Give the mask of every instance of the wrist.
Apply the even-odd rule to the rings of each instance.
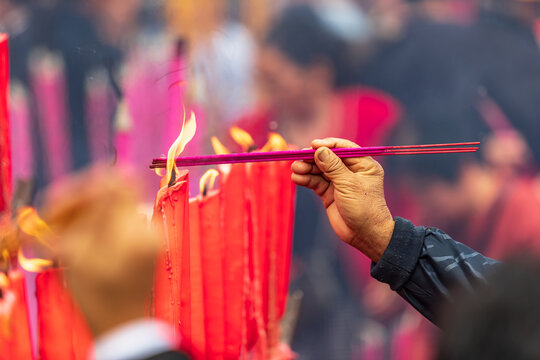
[[[395,225],[395,220],[390,216],[380,221],[372,222],[369,226],[369,230],[360,232],[355,237],[351,243],[351,245],[359,250],[371,259],[372,261],[377,262],[382,256],[391,240]]]

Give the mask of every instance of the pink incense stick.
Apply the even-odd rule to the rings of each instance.
[[[431,154],[464,153],[469,153],[476,152],[479,148],[471,145],[478,145],[478,142],[437,144],[423,145],[395,146],[383,146],[359,148],[336,148],[331,150],[341,158],[345,158],[369,156],[408,155]],[[248,162],[282,161],[301,160],[312,160],[316,150],[312,149],[297,150],[266,152],[258,152],[214,155],[181,157],[176,159],[177,166],[196,166]],[[166,158],[158,158],[153,160],[152,164],[149,168],[161,168],[166,167]]]

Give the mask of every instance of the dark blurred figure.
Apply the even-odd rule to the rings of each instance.
[[[537,161],[540,161],[540,148],[535,138],[540,131],[537,115],[540,111],[540,51],[533,35],[533,19],[538,16],[538,3],[531,1],[506,0],[484,1],[477,22],[469,27],[437,21],[429,10],[430,0],[409,2],[399,1],[403,10],[397,15],[399,26],[379,42],[375,55],[362,72],[362,77],[366,83],[389,92],[403,102],[407,120],[398,135],[397,142],[471,140],[480,140],[497,126],[480,111],[486,101],[494,104],[513,127],[523,134]]]
[[[528,256],[521,256],[501,266],[492,276],[488,277],[485,283],[479,283],[473,292],[462,293],[453,305],[445,311],[446,320],[443,324],[445,331],[441,334],[438,360],[501,359],[531,360],[540,358],[540,311],[538,305],[540,301],[540,258]]]
[[[535,252],[540,252],[540,184],[538,178],[523,172],[525,145],[523,139],[516,135],[502,134],[491,138],[483,144],[483,159],[479,156],[457,156],[445,155],[434,157],[411,157],[403,163],[402,173],[409,173],[410,186],[423,214],[422,219],[453,234],[458,239],[469,239],[467,245],[493,258],[501,258],[525,249]]]
[[[540,145],[538,138],[540,131],[540,123],[538,115],[540,111],[540,48],[534,34],[535,19],[540,18],[540,2],[534,0],[530,1],[522,0],[493,0],[485,2],[478,21],[472,29],[466,33],[468,48],[466,52],[472,67],[472,74],[476,79],[477,84],[493,102],[499,106],[505,116],[513,127],[524,136],[536,160],[536,165],[540,164]]]
[[[329,136],[346,137],[364,145],[374,144],[382,140],[397,121],[400,110],[396,102],[386,94],[380,91],[360,85],[357,76],[357,69],[363,49],[350,38],[365,37],[364,28],[342,29],[335,25],[346,21],[348,16],[356,17],[358,24],[365,20],[360,12],[352,4],[349,11],[340,10],[339,6],[321,9],[315,6],[300,5],[286,8],[273,24],[259,53],[258,70],[258,79],[263,94],[261,103],[253,113],[246,115],[238,124],[256,137],[257,143],[265,142],[268,131],[279,132],[287,141],[301,147],[308,146],[313,138]]]

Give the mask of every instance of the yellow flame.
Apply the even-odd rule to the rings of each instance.
[[[276,133],[270,133],[268,139],[267,143],[265,144],[261,150],[262,152],[275,151],[280,151],[287,150],[288,148],[287,142],[285,140],[282,136]]]
[[[8,250],[7,249],[3,249],[2,254],[2,259],[0,264],[1,264],[4,269],[0,269],[1,270],[8,270],[9,268],[10,255]]]
[[[254,145],[254,141],[250,134],[248,133],[244,130],[239,128],[240,127],[233,126],[230,130],[230,134],[236,143],[238,143],[242,148],[244,152],[246,152],[250,150]]]
[[[31,272],[40,272],[48,268],[53,266],[54,262],[50,260],[43,259],[37,258],[30,259],[25,257],[21,247],[18,252],[18,261],[20,266],[25,270]]]
[[[0,273],[0,288],[4,288],[8,287],[10,282],[8,277],[5,273],[1,272]]]
[[[226,154],[230,154],[230,152],[220,141],[217,137],[213,136],[211,139],[212,146],[214,150],[215,153],[219,155]]]
[[[204,173],[201,177],[200,179],[199,186],[200,194],[206,193],[205,192],[205,190],[209,190],[213,188],[216,180],[219,175],[218,171],[214,169],[210,169]],[[207,185],[208,182],[208,187]]]
[[[155,168],[154,170],[157,175],[161,177],[162,177],[166,174],[166,170],[162,168]]]
[[[51,229],[44,220],[40,218],[35,208],[26,206],[18,210],[17,224],[21,231],[26,234],[35,237],[42,243],[48,247],[51,246],[43,239],[47,236],[51,234]]]
[[[173,170],[177,176],[178,174],[178,170],[176,166],[175,160],[183,151],[185,147],[193,138],[195,134],[196,130],[196,120],[195,115],[192,111],[190,118],[186,123],[185,118],[185,113],[184,113],[181,131],[178,137],[169,149],[167,157],[167,183],[169,183],[171,179]]]

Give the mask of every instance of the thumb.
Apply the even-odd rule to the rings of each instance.
[[[338,156],[334,152],[329,149],[325,147],[321,147],[316,151],[314,159],[318,167],[330,181],[335,182],[340,180],[344,180],[350,177],[352,173]]]

